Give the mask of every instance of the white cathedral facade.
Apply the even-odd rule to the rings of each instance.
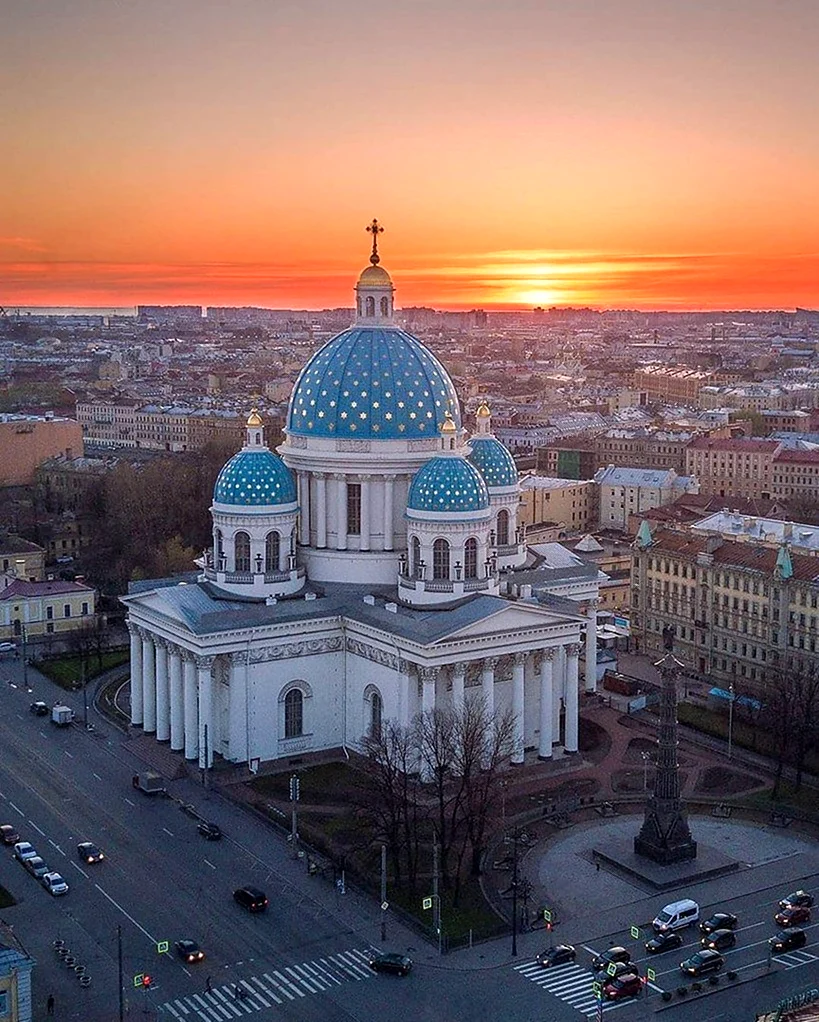
[[[492,434],[489,408],[480,406],[472,436],[463,426],[454,386],[442,364],[418,340],[393,324],[393,282],[379,263],[375,233],[371,261],[357,282],[355,323],[321,348],[304,367],[292,392],[283,442],[276,454],[265,445],[263,420],[254,411],[248,419],[246,445],[221,469],[211,507],[214,540],[195,585],[172,579],[135,583],[125,598],[131,641],[131,721],[204,767],[217,755],[235,763],[287,759],[325,750],[359,749],[363,737],[389,717],[408,725],[417,714],[480,696],[491,713],[511,711],[515,725],[511,763],[522,764],[527,749],[544,758],[578,751],[578,658],[586,625],[586,690],[595,686],[596,612],[592,601],[587,618],[565,599],[547,603],[521,595],[510,580],[531,561],[517,523],[520,484],[512,456]]]

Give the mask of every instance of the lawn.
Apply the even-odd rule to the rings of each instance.
[[[67,654],[30,662],[41,673],[65,689],[70,690],[81,686],[83,656],[75,654]],[[86,664],[86,679],[91,680],[109,669],[129,663],[130,654],[127,648],[104,651],[99,659],[95,653],[88,656]]]

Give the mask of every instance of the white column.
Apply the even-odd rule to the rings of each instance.
[[[405,728],[408,726],[411,718],[410,695],[410,663],[401,657],[398,662],[397,672],[398,686],[398,721],[401,726]]]
[[[195,661],[197,680],[199,727],[199,745],[198,756],[200,768],[211,767],[213,760],[213,751],[216,738],[214,728],[212,708],[213,704],[213,694],[212,667],[214,657],[196,657]]]
[[[522,765],[524,761],[524,677],[526,653],[515,653],[513,667],[512,691],[513,735],[513,751],[511,757],[511,764]]]
[[[156,692],[155,669],[155,648],[153,640],[149,633],[144,632],[142,642],[143,649],[142,662],[143,670],[142,674],[143,692],[143,727],[145,732],[154,732],[156,728]]]
[[[170,707],[170,749],[175,750],[180,750],[184,748],[184,703],[181,650],[172,645],[169,649],[169,685]]]
[[[347,550],[347,495],[346,478],[343,474],[334,476],[335,486],[336,508],[336,526],[337,530],[336,549],[341,550]]]
[[[142,675],[143,671],[142,660],[142,640],[139,628],[129,623],[130,643],[130,688],[131,724],[140,726],[143,722],[143,686]]]
[[[565,646],[558,646],[555,651],[555,659],[553,673],[553,740],[556,744],[561,742],[560,725],[561,702],[565,703],[566,653]]]
[[[185,758],[190,760],[198,758],[199,743],[198,700],[196,670],[196,666],[191,657],[186,657],[183,662],[184,708],[184,740]]]
[[[316,523],[317,535],[316,546],[319,548],[327,548],[327,484],[326,476],[322,473],[315,473],[316,485]]]
[[[360,550],[365,551],[370,550],[371,540],[371,479],[368,475],[361,479],[360,487],[361,491],[360,520]]]
[[[540,675],[540,716],[539,759],[548,759],[552,758],[553,734],[553,663],[555,653],[554,649],[546,649],[541,652]]]
[[[494,692],[495,670],[499,658],[495,657],[490,657],[483,661],[481,681],[481,694],[485,707],[487,715],[490,719],[494,718],[495,711],[494,702]]]
[[[457,714],[463,709],[465,696],[465,681],[466,667],[465,663],[454,664],[452,680],[452,703],[453,709]]]
[[[298,473],[299,489],[300,511],[300,543],[305,546],[310,545],[310,478],[307,472]]]
[[[567,647],[566,688],[565,701],[565,753],[576,753],[578,749],[578,718],[579,714],[578,699],[578,658],[580,648],[579,644],[572,644]]]
[[[585,692],[590,693],[596,692],[597,682],[597,609],[599,601],[595,599],[589,601],[587,613],[587,619],[585,643]]]
[[[439,671],[438,667],[426,667],[420,669],[420,675],[422,686],[422,713],[430,712],[435,709],[436,697],[436,683]]]
[[[229,697],[229,757],[232,762],[248,761],[250,715],[248,701],[248,652],[234,652],[230,658]]]
[[[384,539],[383,544],[385,550],[392,550],[394,545],[394,525],[393,521],[394,509],[394,496],[395,476],[386,476],[384,480],[384,520],[383,525]]]
[[[168,670],[168,662],[167,645],[163,640],[159,639],[156,644],[156,734],[157,740],[166,741],[170,739],[170,700]]]

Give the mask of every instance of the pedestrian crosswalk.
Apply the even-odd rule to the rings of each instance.
[[[809,962],[818,960],[816,955],[804,950],[794,950],[789,952],[784,953],[774,956],[774,960],[783,964],[789,969],[808,964]]]
[[[514,966],[518,973],[567,1003],[588,1017],[594,1016],[599,1010],[598,999],[593,990],[593,978],[590,970],[573,963],[567,965],[544,968],[535,961],[531,961]],[[602,1006],[605,1011],[625,1002],[606,1002]]]
[[[370,978],[374,975],[368,965],[370,951],[354,949],[330,955],[297,965],[269,969],[263,973],[225,984],[213,985],[209,990],[168,1001],[161,1005],[158,1010],[178,1022],[223,1022],[276,1005],[280,1005],[339,986],[345,982]]]

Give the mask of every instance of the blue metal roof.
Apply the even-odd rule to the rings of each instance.
[[[494,436],[477,436],[470,439],[472,451],[469,457],[470,462],[478,468],[489,488],[515,486],[518,482],[518,472],[512,456],[506,447]]]
[[[460,426],[459,406],[454,386],[442,364],[413,336],[398,328],[366,328],[354,327],[334,337],[312,357],[300,374],[293,391],[288,412],[287,429],[292,433],[309,436],[381,439],[416,439],[438,435],[448,410]]]
[[[297,499],[295,483],[291,473],[278,456],[266,448],[242,450],[227,462],[219,474],[214,489],[214,503],[244,506],[268,506],[294,503]]]
[[[478,469],[465,458],[457,456],[453,457],[440,456],[430,460],[416,472],[410,485],[407,502],[408,510],[450,513],[469,512],[489,509],[489,496],[486,484]]]

